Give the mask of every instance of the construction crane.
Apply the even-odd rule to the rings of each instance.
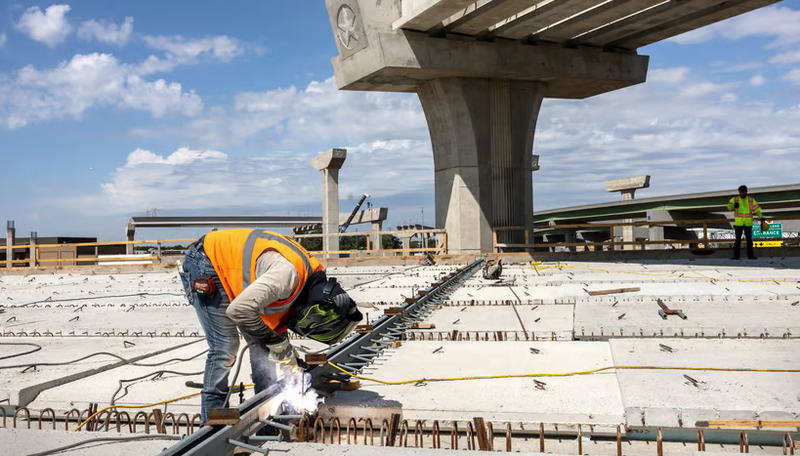
[[[356,205],[354,209],[344,224],[339,227],[339,233],[345,233],[349,227],[356,214],[359,210],[365,201],[370,195],[364,194]]]

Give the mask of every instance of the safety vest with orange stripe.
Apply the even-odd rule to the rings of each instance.
[[[729,202],[727,206],[727,210],[734,210],[735,226],[747,226],[749,227],[753,225],[753,218],[754,214],[760,218],[762,215],[761,208],[753,197],[749,196],[743,199],[738,196],[734,196]],[[739,202],[739,208],[735,207],[735,202]]]
[[[223,287],[232,302],[256,277],[256,261],[262,253],[268,250],[276,251],[295,266],[298,276],[298,283],[290,297],[270,304],[262,310],[261,318],[268,327],[279,332],[285,331],[284,323],[291,315],[291,307],[313,273],[324,270],[324,267],[299,244],[277,233],[261,230],[234,229],[214,231],[206,235],[203,242],[205,252],[213,265]]]

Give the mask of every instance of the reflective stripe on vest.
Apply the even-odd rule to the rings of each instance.
[[[278,242],[291,249],[300,257],[303,262],[307,272],[306,280],[311,277],[313,271],[306,254],[299,249],[292,243],[286,239],[261,230],[255,229],[248,236],[244,245],[242,261],[242,291],[251,284],[251,266],[253,261],[254,247],[258,239],[266,239],[270,241]],[[298,294],[297,293],[294,298],[282,306],[278,307],[272,307],[268,306],[261,311],[263,315],[282,313],[288,310],[294,302]]]

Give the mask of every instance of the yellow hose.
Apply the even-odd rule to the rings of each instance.
[[[547,377],[563,377],[593,374],[614,369],[621,370],[625,369],[630,370],[677,370],[739,372],[769,372],[792,373],[800,373],[800,369],[766,369],[744,368],[689,367],[673,366],[612,366],[583,371],[563,373],[512,374],[508,375],[456,377],[452,378],[427,378],[397,381],[398,382],[390,382],[356,375],[349,372],[335,364],[328,362],[329,365],[350,376],[357,379],[374,382],[387,385],[399,385],[423,382],[442,382],[472,380],[503,379],[512,378]]]
[[[183,400],[200,395],[202,393],[198,392],[189,395],[145,405],[112,405],[99,410],[90,416],[73,430],[78,431],[85,425],[95,417],[104,411],[115,408],[126,409],[137,409],[154,407],[156,406]],[[254,384],[247,384],[244,386],[254,386]]]

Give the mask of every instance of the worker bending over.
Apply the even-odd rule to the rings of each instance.
[[[752,238],[752,231],[754,215],[762,218],[762,212],[760,207],[754,198],[748,195],[748,191],[747,186],[743,185],[738,188],[739,195],[731,198],[726,209],[734,211],[735,227],[735,238],[733,260],[740,260],[740,247],[742,234],[745,234],[748,259],[755,259]]]
[[[250,347],[250,357],[256,393],[264,390],[276,382],[277,376],[274,362],[298,371],[296,353],[289,340],[287,330],[320,342],[331,345],[343,339],[362,318],[356,304],[335,280],[327,277],[324,267],[299,244],[277,233],[259,230],[236,229],[211,232],[192,244],[187,251],[181,273],[184,288],[197,313],[209,347],[206,361],[201,399],[201,422],[206,423],[209,409],[224,407],[229,385],[229,372],[235,362],[239,345],[238,327]]]

